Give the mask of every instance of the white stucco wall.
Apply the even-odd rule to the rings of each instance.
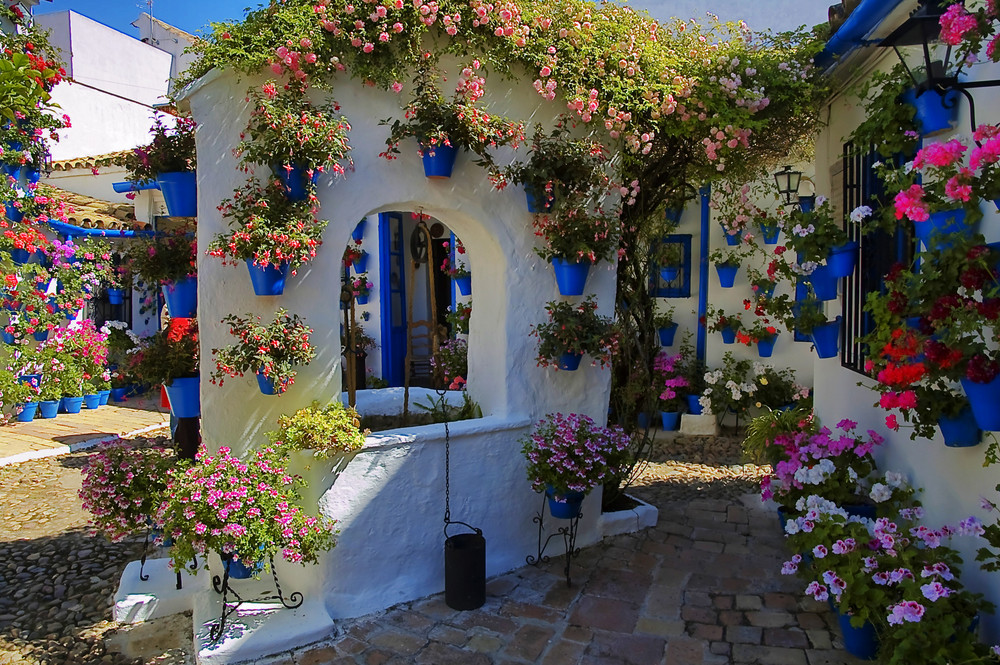
[[[611,371],[585,365],[573,373],[535,367],[535,340],[528,335],[531,324],[545,320],[544,304],[558,296],[551,267],[532,252],[535,241],[522,190],[513,187],[498,193],[467,154],[460,154],[451,180],[426,180],[413,142],[403,145],[400,159],[389,162],[379,157],[388,131],[377,120],[397,116],[407,97],[368,88],[353,80],[337,80],[334,94],[352,125],[350,139],[355,167],[346,180],[320,179],[320,216],[330,220],[318,258],[289,279],[283,297],[254,297],[245,266],[230,267],[203,255],[199,259],[199,317],[202,353],[202,435],[208,447],[231,446],[239,453],[259,444],[280,414],[290,413],[316,399],[327,402],[340,395],[339,297],[341,254],[358,219],[384,211],[423,211],[445,224],[463,240],[473,266],[474,312],[471,321],[468,390],[489,418],[455,426],[452,430],[473,429],[454,444],[453,500],[463,516],[488,526],[490,575],[519,566],[534,547],[532,517],[540,497],[533,493],[524,475],[524,460],[513,440],[537,418],[554,411],[586,413],[603,423],[607,410]],[[439,591],[443,584],[440,555],[443,452],[439,427],[418,428],[415,445],[393,446],[359,454],[321,504],[326,515],[345,520],[340,546],[325,564],[328,603],[337,616],[352,616],[375,609],[370,593],[381,606]],[[222,388],[208,382],[212,349],[230,343],[229,331],[218,323],[225,314],[251,312],[268,318],[280,306],[301,314],[313,329],[318,358],[299,371],[295,384],[283,397],[262,397],[253,378],[227,379]],[[231,76],[213,72],[186,94],[198,124],[199,245],[203,247],[227,227],[215,206],[245,181],[231,153],[249,113],[243,100],[248,81],[236,83]],[[541,100],[528,83],[515,87],[493,80],[494,111],[549,124],[560,109]],[[615,287],[614,266],[603,262],[592,269],[586,291],[597,294],[601,314],[611,315]],[[594,541],[596,532],[586,524],[579,536],[580,546]],[[502,497],[503,509],[491,507],[498,496]],[[365,244],[374,236],[374,228],[367,229]]]
[[[857,385],[859,381],[871,382],[858,374],[840,366],[839,357],[825,360],[815,360],[815,374],[824,378],[816,387],[816,409],[822,421],[831,425],[845,417],[857,420],[861,428],[872,428],[886,436],[886,443],[876,452],[881,469],[904,471],[913,486],[924,489],[919,497],[926,511],[925,524],[934,527],[957,522],[973,514],[987,522],[996,520],[996,515],[988,517],[979,507],[980,495],[996,501],[998,497],[994,488],[998,481],[998,470],[994,467],[983,468],[985,442],[974,448],[946,448],[939,433],[933,440],[920,439],[910,442],[907,428],[895,433],[886,430],[884,423],[885,411],[873,407],[879,397],[874,391]],[[842,141],[863,118],[862,111],[850,96],[837,96],[827,110],[830,126],[819,137],[816,156],[817,183],[821,190],[836,187],[833,174],[842,155]],[[961,552],[964,560],[962,580],[968,589],[984,593],[994,604],[1000,602],[1000,575],[982,572],[975,560],[975,550],[984,543],[974,538],[954,538],[950,544]],[[1000,123],[1000,95],[995,88],[974,90],[978,123]],[[999,217],[994,206],[987,202],[981,206],[985,216],[979,227],[988,242],[1000,240]],[[937,142],[960,136],[968,143],[971,137],[968,104],[962,99],[957,127],[954,132],[926,140]],[[855,71],[855,76],[867,76],[873,67],[889,70],[897,61],[890,50],[879,59],[873,59]],[[983,639],[989,644],[995,643],[1000,635],[1000,620],[994,615],[983,620]],[[973,78],[994,79],[1000,77],[1000,69],[994,64],[973,69]],[[840,313],[839,300],[827,304],[828,318]]]

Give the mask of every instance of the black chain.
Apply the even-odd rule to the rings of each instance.
[[[450,516],[450,433],[448,419],[444,422],[446,438],[445,445],[445,497],[446,501],[444,519],[445,526],[451,523]],[[446,393],[445,389],[435,389],[441,400],[443,401]]]

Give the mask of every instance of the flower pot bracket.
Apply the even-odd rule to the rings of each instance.
[[[269,555],[269,563],[275,589],[274,594],[251,599],[244,599],[230,584],[230,567],[227,562],[232,561],[233,553],[221,554],[223,561],[223,576],[214,575],[212,579],[213,590],[222,595],[222,609],[219,622],[210,627],[209,637],[212,644],[218,641],[225,633],[225,627],[228,617],[237,612],[240,606],[245,602],[258,603],[277,600],[286,608],[293,609],[300,607],[304,601],[302,593],[295,591],[286,597],[281,588],[275,568],[273,555]]]

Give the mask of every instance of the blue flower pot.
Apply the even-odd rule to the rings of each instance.
[[[557,362],[558,369],[569,371],[574,371],[578,369],[581,363],[583,353],[562,353]]]
[[[222,554],[224,568],[228,572],[228,576],[233,579],[248,579],[257,575],[263,570],[263,561],[257,562],[251,567],[246,566],[241,560],[234,559],[232,554]]]
[[[358,243],[362,242],[364,235],[365,230],[367,223],[367,219],[363,219],[359,221],[352,232],[352,239]]]
[[[467,296],[471,295],[471,275],[466,275],[464,276],[452,278],[459,292],[463,296]]]
[[[977,425],[984,431],[1000,431],[1000,385],[1000,376],[988,383],[976,383],[963,376],[961,383],[968,399]]]
[[[287,198],[291,201],[302,201],[308,198],[310,191],[315,187],[319,174],[319,170],[314,170],[310,177],[307,165],[295,163],[288,168],[281,164],[271,164],[270,168],[281,184]]]
[[[108,404],[110,396],[111,390],[107,388],[106,390],[102,390],[98,392],[99,398],[99,405],[103,406]]]
[[[49,330],[44,330],[42,331],[38,331],[33,334],[34,339],[39,342],[43,342],[47,340],[49,335]]]
[[[646,412],[640,412],[637,417],[637,421],[638,427],[642,429],[646,429],[650,427],[650,414]]]
[[[9,252],[12,262],[16,265],[25,265],[31,260],[31,253],[24,249],[18,248],[12,248]]]
[[[773,352],[777,337],[777,334],[770,337],[758,340],[757,347],[759,357],[771,357]]]
[[[172,172],[158,174],[156,180],[164,198],[169,216],[176,217],[197,217],[197,200],[196,173],[192,170],[182,172]]]
[[[856,267],[859,250],[859,244],[854,241],[849,241],[842,245],[832,248],[827,259],[827,266],[832,276],[836,278],[842,278],[852,275]]]
[[[562,519],[573,519],[579,517],[581,513],[582,504],[586,493],[566,490],[557,490],[550,485],[547,485],[546,490],[550,512],[553,518]]]
[[[927,90],[918,96],[915,89],[909,89],[902,94],[902,100],[916,108],[915,120],[922,136],[932,136],[953,129],[957,121],[958,103],[958,91],[950,90],[944,95],[934,90]]]
[[[80,413],[83,406],[84,400],[84,396],[70,397],[64,396],[62,399],[61,407],[67,414],[76,414]]]
[[[281,263],[279,268],[270,263],[263,266],[254,264],[252,260],[247,260],[246,263],[250,277],[254,294],[258,296],[275,296],[282,295],[284,289],[287,276],[290,267],[288,263]]]
[[[170,403],[171,410],[176,418],[200,417],[200,398],[199,377],[191,377],[189,378],[175,378],[170,386],[165,386]]]
[[[716,268],[721,286],[723,288],[731,288],[734,286],[736,277],[739,271],[740,265],[722,264],[716,264]]]
[[[36,184],[39,182],[41,174],[39,170],[32,166],[25,166],[20,169],[20,173],[24,176],[25,183],[29,185]]]
[[[106,291],[110,305],[120,305],[124,303],[124,290],[116,288],[108,288]]]
[[[736,335],[736,331],[732,328],[727,326],[719,331],[722,337],[723,343],[728,345],[735,343]]]
[[[680,419],[680,412],[660,412],[662,425],[662,429],[665,431],[675,431],[679,429]]]
[[[818,357],[823,359],[835,357],[839,350],[840,329],[841,317],[837,316],[835,320],[814,327],[811,334],[816,351]]]
[[[17,377],[17,380],[22,383],[27,383],[37,388],[41,380],[41,374],[35,373],[30,374],[23,374]]]
[[[191,318],[197,316],[197,277],[188,277],[186,279],[161,286],[161,290],[164,296],[170,316],[174,318]]]
[[[927,249],[945,250],[951,247],[952,243],[947,237],[954,234],[960,234],[967,237],[972,234],[972,228],[965,223],[966,212],[962,207],[956,209],[931,213],[928,220],[921,222],[914,222],[915,235]]]
[[[3,331],[0,335],[2,335],[3,342],[6,344],[11,345],[15,344],[15,337],[13,334]]]
[[[692,415],[702,415],[703,411],[703,408],[699,401],[701,395],[686,395],[685,397],[687,404],[688,413]]]
[[[258,369],[255,374],[258,384],[260,390],[263,395],[274,395],[279,394],[273,381],[268,377],[264,375],[261,369]]]
[[[801,212],[806,213],[812,212],[815,207],[816,195],[809,195],[805,196],[799,196],[799,205]]]
[[[93,394],[85,394],[83,397],[83,407],[89,410],[93,409],[97,409],[100,405],[100,396],[98,392]]]
[[[768,300],[773,297],[774,292],[776,288],[776,284],[772,284],[769,288],[758,288],[755,292],[757,296]]]
[[[740,233],[734,234],[730,234],[723,228],[724,237],[728,246],[739,246],[742,242],[742,237]]]
[[[682,216],[683,212],[683,208],[667,208],[665,211],[665,216],[667,221],[675,225],[680,223]]]
[[[680,268],[676,266],[666,266],[659,269],[660,276],[663,281],[669,283],[677,279],[680,273]]]
[[[17,415],[17,422],[32,422],[36,414],[38,407],[38,402],[29,402],[17,405],[20,409]]]
[[[938,424],[943,436],[945,445],[949,447],[973,447],[980,443],[981,432],[971,408],[967,406],[954,417],[943,416],[939,418]]]
[[[875,660],[879,647],[878,636],[872,623],[866,621],[862,627],[856,628],[851,625],[850,616],[840,613],[838,608],[838,621],[844,640],[845,649],[852,655],[863,660]]]
[[[47,400],[38,402],[37,415],[44,419],[56,418],[60,405],[60,400]]]
[[[555,257],[551,261],[555,272],[557,286],[560,294],[564,296],[578,296],[583,294],[589,270],[591,265],[590,261],[571,262],[563,258]]]
[[[773,245],[777,244],[778,239],[780,232],[780,228],[776,225],[763,225],[759,225],[762,238],[766,245]]]
[[[112,388],[110,391],[110,401],[117,402],[125,402],[128,391],[129,388],[121,387],[119,388]]]
[[[675,340],[675,335],[678,328],[678,323],[673,323],[668,326],[657,329],[661,346],[668,347],[673,345]]]
[[[13,222],[18,223],[22,221],[24,217],[24,213],[11,202],[9,201],[5,203],[5,214],[7,218]]]
[[[838,293],[838,278],[833,275],[829,266],[818,266],[808,278],[809,282],[812,284],[813,290],[817,300],[823,301],[836,300]]]
[[[359,305],[364,306],[368,304],[370,296],[367,294],[362,295],[357,295],[355,298],[356,304]]]
[[[357,275],[367,272],[370,255],[366,250],[362,250],[359,257],[352,262],[352,267]]]
[[[554,202],[554,193],[551,197],[544,192],[539,196],[532,187],[525,185],[525,190],[527,209],[529,213],[536,214],[548,212],[551,208]]]
[[[431,149],[426,147],[422,147],[422,157],[424,170],[426,178],[441,179],[451,177],[458,150],[452,146],[439,145],[433,148],[433,154],[431,154]]]

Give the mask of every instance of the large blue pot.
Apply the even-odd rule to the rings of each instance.
[[[952,130],[957,123],[958,103],[958,97],[959,93],[955,90],[950,90],[943,95],[935,90],[926,90],[918,96],[916,89],[910,89],[902,94],[902,100],[916,108],[915,120],[922,136],[931,136]]]
[[[966,212],[962,207],[955,209],[931,213],[928,220],[921,222],[914,222],[914,229],[915,235],[927,249],[945,250],[951,247],[952,243],[948,238],[949,235],[958,234],[965,236],[971,235],[973,229],[965,223]]]
[[[720,283],[721,288],[731,288],[734,286],[736,277],[739,271],[740,266],[738,264],[734,265],[730,264],[716,264],[716,268]]]
[[[761,357],[771,357],[773,352],[777,337],[777,334],[772,336],[758,340],[757,345],[758,355]]]
[[[176,217],[192,217],[197,216],[197,198],[196,175],[195,171],[186,171],[182,172],[172,172],[158,174],[156,180],[164,198],[169,216]]]
[[[17,415],[17,422],[32,422],[36,414],[38,407],[38,402],[28,402],[18,405],[20,409]]]
[[[837,316],[835,320],[814,327],[811,334],[818,358],[831,358],[836,356],[839,350],[840,328],[841,316]]]
[[[197,277],[189,277],[183,280],[163,285],[161,289],[165,299],[169,313],[172,318],[191,318],[197,316]]]
[[[719,331],[723,339],[723,343],[728,345],[735,343],[736,335],[736,331],[732,328],[727,326]]]
[[[529,185],[525,185],[526,204],[529,213],[534,214],[546,213],[551,209],[554,202],[554,192],[551,196],[542,191],[541,195],[536,193],[535,189]]]
[[[552,262],[555,273],[559,293],[564,296],[578,296],[583,294],[591,264],[589,260],[571,262],[563,258],[553,257]]]
[[[296,163],[287,168],[280,164],[271,164],[270,168],[281,184],[287,198],[291,201],[302,201],[307,198],[317,182],[319,174],[319,170],[313,170],[311,177],[307,166]]]
[[[838,293],[838,278],[832,274],[829,266],[819,266],[808,277],[817,300],[823,301],[836,300]]]
[[[452,146],[439,145],[433,148],[433,154],[431,154],[431,149],[426,147],[422,147],[422,158],[426,178],[441,179],[451,177],[457,153],[457,149]]]
[[[678,328],[678,323],[672,323],[668,326],[664,327],[658,329],[659,340],[661,346],[668,347],[673,345],[675,340],[675,335]]]
[[[246,262],[255,296],[275,296],[282,295],[289,268],[289,263],[283,263],[277,268],[272,263],[262,267],[251,260],[247,260]]]
[[[471,295],[471,275],[463,275],[465,276],[455,277],[453,280],[459,292],[463,296],[467,296]]]
[[[114,305],[120,305],[124,303],[124,290],[117,288],[108,288],[106,291],[108,298],[109,304]]]
[[[16,265],[25,265],[31,260],[31,253],[24,249],[20,248],[12,248],[9,252],[12,262]]]
[[[780,228],[776,225],[766,225],[760,224],[760,229],[763,241],[767,245],[773,245],[777,244],[778,239],[780,232]]]
[[[699,401],[701,395],[686,395],[685,397],[687,404],[688,413],[692,415],[702,415],[703,411],[703,408]]]
[[[868,622],[858,629],[851,625],[850,615],[840,613],[838,608],[838,621],[843,635],[845,648],[851,655],[863,660],[875,660],[879,647],[878,636],[872,623]]]
[[[852,275],[856,266],[859,250],[859,244],[854,241],[849,241],[842,245],[832,248],[827,259],[827,266],[832,276],[836,278],[843,278]]]
[[[360,254],[352,263],[352,268],[354,269],[354,273],[358,275],[367,272],[368,264],[370,256],[368,252],[363,249]]]
[[[967,396],[977,424],[982,429],[988,431],[1000,431],[1000,385],[1000,376],[988,383],[976,383],[963,376],[961,383]]]
[[[61,401],[60,408],[69,414],[76,414],[80,413],[84,402],[84,396],[70,397],[64,396]]]
[[[273,380],[263,374],[262,370],[258,369],[255,373],[259,388],[263,395],[275,395],[279,393]]]
[[[98,392],[93,394],[85,394],[82,399],[84,408],[89,410],[98,408],[100,404],[100,396]]]
[[[46,400],[38,402],[38,407],[37,414],[44,419],[56,418],[60,404],[60,400]]]
[[[357,243],[362,242],[367,222],[367,219],[361,219],[355,227],[355,228],[352,232],[352,239]]]
[[[222,554],[224,568],[228,574],[229,578],[236,579],[248,579],[257,575],[263,570],[263,561],[255,563],[252,568],[247,566],[240,560],[234,559],[232,554]]]
[[[179,418],[200,417],[200,395],[199,388],[200,380],[198,376],[188,378],[175,378],[170,386],[165,386],[170,403],[171,410],[175,417]]]
[[[945,445],[949,447],[973,447],[980,443],[981,432],[971,408],[967,406],[954,417],[940,416],[938,424],[943,436]]]
[[[665,431],[675,431],[679,429],[680,417],[680,412],[660,412],[662,425],[662,429]]]

